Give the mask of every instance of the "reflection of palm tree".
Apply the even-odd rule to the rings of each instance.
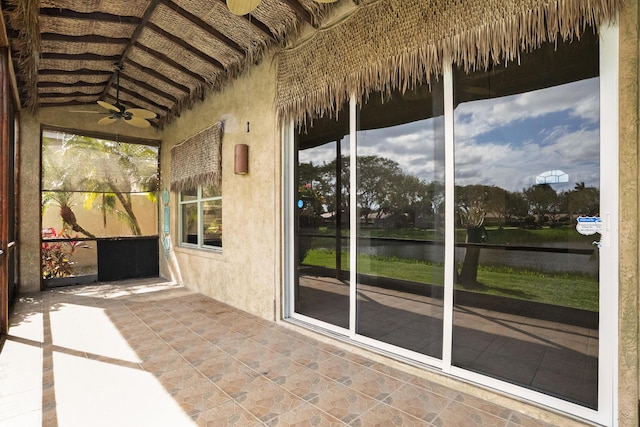
[[[117,218],[127,224],[133,235],[141,235],[141,229],[133,209],[131,192],[145,192],[149,198],[155,201],[157,185],[157,149],[145,145],[121,143],[76,135],[62,143],[62,162],[68,156],[73,156],[73,175],[65,174],[60,182],[65,186],[86,191],[85,205],[99,210],[102,214],[105,227],[107,214],[116,214]],[[123,209],[117,209],[116,199]],[[101,201],[96,204],[99,195]]]
[[[64,228],[71,228],[73,231],[81,233],[90,238],[95,238],[96,236],[88,231],[78,224],[75,214],[71,208],[73,195],[74,193],[67,191],[51,191],[44,193],[42,201],[42,211],[44,211],[49,203],[53,203],[59,206],[61,218],[62,218]]]

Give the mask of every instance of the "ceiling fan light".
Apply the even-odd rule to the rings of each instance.
[[[261,2],[261,0],[227,0],[227,5],[229,9],[232,13],[236,15],[241,16],[245,15],[253,11]]]

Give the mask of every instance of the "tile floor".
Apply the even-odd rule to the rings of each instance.
[[[15,308],[8,337],[0,354],[0,425],[25,427],[38,426],[294,426],[516,426],[541,427],[550,425],[522,414],[361,357],[238,310],[169,282],[158,280],[139,280],[66,288],[21,296]]]

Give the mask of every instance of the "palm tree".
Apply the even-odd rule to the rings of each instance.
[[[108,214],[115,214],[118,219],[126,224],[134,235],[141,235],[141,228],[133,208],[132,193],[146,193],[147,197],[155,202],[158,182],[157,163],[157,148],[145,145],[125,143],[75,135],[64,142],[63,146],[67,154],[79,160],[80,187],[86,190],[88,194],[85,200],[85,206],[101,211],[103,216],[103,223],[105,227]],[[120,202],[121,210],[117,208],[116,200]]]
[[[73,209],[75,193],[72,191],[73,187],[74,173],[72,169],[63,166],[54,161],[53,148],[47,138],[43,138],[43,148],[44,152],[42,157],[43,167],[43,185],[46,189],[43,193],[41,201],[41,213],[44,214],[45,210],[51,204],[58,205],[63,223],[63,228],[69,228],[74,231],[81,233],[90,238],[95,238],[96,236],[82,227],[78,223]]]

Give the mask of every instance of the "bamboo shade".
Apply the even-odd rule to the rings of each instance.
[[[614,21],[624,0],[378,0],[359,7],[349,17],[332,27],[319,31],[311,38],[292,48],[284,50],[278,54],[277,101],[278,116],[282,123],[292,119],[302,123],[310,118],[330,115],[353,94],[362,98],[372,91],[406,90],[419,83],[428,82],[431,75],[442,76],[444,63],[453,62],[467,71],[503,62],[518,61],[520,53],[538,48],[542,43],[579,38],[588,25],[596,29],[606,23]]]
[[[189,189],[194,189],[202,185],[212,185],[220,188],[221,182],[221,152],[223,128],[220,121],[180,143],[171,149],[171,190],[177,192]]]

